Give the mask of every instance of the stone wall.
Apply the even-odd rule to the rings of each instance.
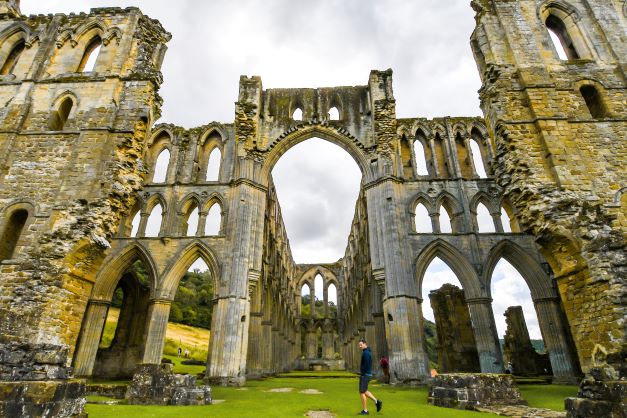
[[[435,318],[438,342],[437,346],[439,373],[463,372],[469,373],[480,372],[480,367],[476,344],[470,316],[463,292],[464,291],[453,285],[445,284],[440,289],[429,292],[429,297]]]
[[[507,309],[505,313],[507,327],[504,339],[504,353],[505,361],[511,364],[513,373],[519,375],[528,375],[551,374],[549,356],[537,353],[532,344],[525,321],[523,311],[521,306],[514,306]]]
[[[618,326],[626,317],[625,294],[625,226],[617,215],[617,204],[624,213],[625,203],[619,195],[626,182],[625,169],[626,141],[625,60],[627,48],[623,35],[625,31],[623,12],[610,0],[597,1],[573,0],[566,3],[542,3],[532,0],[514,2],[495,0],[476,0],[471,3],[476,11],[477,26],[471,41],[482,79],[481,103],[496,149],[493,171],[506,196],[517,209],[522,230],[534,235],[554,274],[582,367],[586,371],[591,368],[593,350],[598,346],[607,351],[610,364],[624,375],[626,346],[625,327]],[[578,51],[578,58],[559,59],[544,22],[549,16],[562,20]],[[582,94],[582,87],[595,88],[604,111],[602,115],[592,114]]]

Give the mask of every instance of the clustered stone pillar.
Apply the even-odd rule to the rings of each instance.
[[[550,363],[553,375],[554,383],[573,384],[579,382],[578,373],[579,368],[576,356],[572,349],[573,344],[570,339],[566,321],[562,312],[559,298],[555,297],[534,300],[535,305],[544,342],[549,355]]]
[[[160,364],[164,347],[171,304],[171,300],[155,299],[150,302],[148,310],[148,316],[147,337],[143,360],[143,364]]]
[[[549,366],[547,356],[543,359],[535,350],[532,344],[525,321],[523,311],[521,306],[514,306],[508,308],[505,313],[507,328],[504,339],[504,350],[507,361],[512,363],[513,372],[517,374],[527,375],[548,374],[549,370],[543,370]]]
[[[80,377],[92,376],[95,361],[104,325],[107,317],[110,301],[94,300],[90,300],[87,309],[84,320],[85,325],[82,330],[76,354],[73,360],[73,364],[75,376]]]
[[[475,298],[471,299],[466,299],[472,320],[481,370],[482,373],[503,373],[503,362],[498,335],[496,328],[492,307],[492,298]]]
[[[437,348],[438,354],[439,372],[445,373],[456,372],[480,372],[480,367],[475,338],[470,317],[463,290],[451,284],[445,284],[440,289],[430,292],[429,296],[434,314],[437,331],[438,344]]]

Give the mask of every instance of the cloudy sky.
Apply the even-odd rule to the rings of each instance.
[[[240,75],[260,75],[265,88],[365,85],[371,69],[393,69],[397,117],[480,116],[477,94],[480,83],[469,45],[469,38],[474,26],[473,12],[466,0],[319,0],[314,2],[299,0],[42,0],[21,0],[23,14],[86,12],[92,7],[137,6],[146,14],[159,20],[173,36],[162,70],[165,80],[161,93],[165,100],[161,122],[169,122],[189,128],[213,121],[232,122]],[[273,173],[293,253],[297,262],[333,262],[343,256],[360,182],[360,172],[352,158],[335,145],[315,139],[293,147],[277,164]],[[518,290],[511,282],[511,269],[500,266],[495,273],[495,285],[517,300]],[[450,282],[455,277],[442,265],[435,263],[429,272],[440,281],[446,276]]]

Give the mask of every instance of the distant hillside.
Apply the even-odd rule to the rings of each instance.
[[[209,272],[194,271],[186,273],[181,280],[170,310],[169,322],[178,323],[206,329],[210,329],[211,325],[211,317],[212,313],[210,304],[213,294],[212,283]],[[138,261],[131,267],[138,280],[147,287],[149,282],[147,273],[144,268],[142,263]],[[112,301],[112,307],[121,308],[122,304],[123,294],[121,288],[117,288]]]

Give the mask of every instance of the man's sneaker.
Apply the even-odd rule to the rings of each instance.
[[[369,415],[369,413],[370,412],[363,410],[357,415]]]
[[[376,405],[376,409],[378,413],[381,410],[382,406],[382,402],[381,400],[377,400]]]

